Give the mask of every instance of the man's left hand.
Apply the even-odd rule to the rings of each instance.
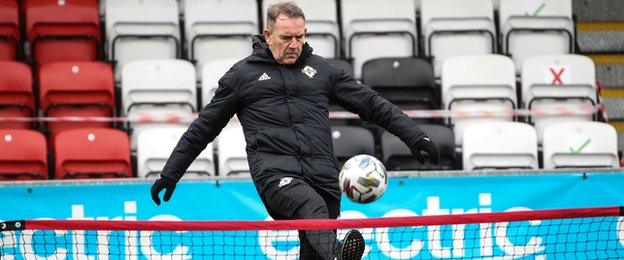
[[[427,156],[422,154],[423,151],[428,155],[430,163],[434,165],[438,165],[440,158],[438,147],[427,137],[425,137],[420,140],[412,147],[410,149],[412,153],[421,164],[425,163]]]

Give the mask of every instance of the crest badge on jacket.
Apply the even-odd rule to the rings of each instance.
[[[317,72],[315,69],[309,66],[305,66],[301,71],[305,74],[310,78],[313,78],[314,76]]]

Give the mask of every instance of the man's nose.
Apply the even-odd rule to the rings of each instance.
[[[298,43],[296,39],[295,40],[294,38],[290,40],[288,46],[288,48],[292,49],[296,49],[298,47]]]

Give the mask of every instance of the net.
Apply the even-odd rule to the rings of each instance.
[[[619,259],[624,257],[624,236],[622,208],[617,207],[525,211],[452,215],[330,220],[248,221],[97,221],[75,220],[32,220],[4,222],[0,224],[0,259],[196,259],[299,259],[299,236],[297,230],[336,230],[340,240],[349,229],[358,229],[363,234],[366,244],[365,259],[421,259],[444,258],[479,259],[544,259],[548,258],[581,259]]]

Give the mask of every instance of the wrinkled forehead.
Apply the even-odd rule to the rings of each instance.
[[[299,36],[305,34],[305,20],[300,17],[296,17],[290,18],[282,14],[276,20],[274,26],[274,30],[277,34],[281,35],[294,36]]]

